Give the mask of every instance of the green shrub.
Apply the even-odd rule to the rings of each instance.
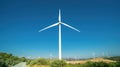
[[[84,67],[83,64],[67,64],[66,67]]]
[[[34,60],[27,62],[31,65],[29,66],[38,65],[48,65],[49,63],[49,61],[45,59],[41,58],[39,59]]]
[[[50,65],[50,67],[66,67],[66,62],[62,60],[57,60],[53,61]]]
[[[103,62],[94,62],[94,67],[109,67],[109,65],[107,63]]]
[[[84,64],[84,67],[109,67],[109,65],[107,63],[103,62],[88,62]]]
[[[27,60],[27,63],[25,64],[29,65],[30,64],[32,60]]]
[[[109,67],[120,67],[120,62],[111,62],[110,64],[109,62]]]
[[[29,65],[32,66],[36,64],[38,62],[36,60],[32,60],[32,62],[31,60]]]
[[[8,67],[8,65],[4,62],[0,61],[0,67]]]
[[[41,58],[36,60],[38,65],[48,65],[49,63],[49,61],[45,59]]]
[[[94,63],[92,62],[88,62],[84,64],[84,67],[94,67]]]

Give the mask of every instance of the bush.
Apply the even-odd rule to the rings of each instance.
[[[67,64],[66,67],[84,67],[83,64],[78,64],[80,63],[76,64]]]
[[[111,62],[110,64],[109,62],[109,67],[120,67],[120,62]]]
[[[8,65],[4,62],[0,61],[0,67],[8,67]]]
[[[84,67],[109,67],[109,65],[107,63],[103,62],[88,62],[84,64]]]
[[[62,60],[57,60],[53,61],[50,65],[50,67],[66,67],[66,62]]]
[[[31,60],[33,61],[30,61],[29,65],[32,66],[36,64],[37,63],[36,60]]]
[[[45,59],[41,58],[36,60],[38,65],[48,65],[49,63],[49,61]]]
[[[48,65],[49,63],[49,61],[45,59],[41,58],[39,59],[33,60],[29,62],[30,64],[30,66],[37,65]]]
[[[26,57],[19,58],[18,56],[14,56],[11,54],[0,52],[0,61],[3,61],[4,61],[5,64],[9,66],[13,66],[21,62],[24,62],[28,60],[29,59],[24,58]],[[1,66],[0,65],[0,67],[1,67]],[[3,62],[2,62],[2,63],[3,63]]]
[[[27,63],[25,64],[29,65],[30,64],[32,60],[27,60]]]
[[[95,62],[94,65],[94,67],[109,67],[109,65],[107,63],[103,62]]]
[[[84,64],[84,67],[94,67],[95,66],[93,62],[88,62]]]

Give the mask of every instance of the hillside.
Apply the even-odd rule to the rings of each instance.
[[[108,59],[120,62],[120,56],[116,56],[107,58],[105,59]]]

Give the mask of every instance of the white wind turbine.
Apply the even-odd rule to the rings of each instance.
[[[62,43],[61,40],[61,25],[67,26],[68,27],[79,32],[81,32],[79,30],[65,23],[61,22],[61,12],[59,8],[59,11],[58,22],[49,26],[46,27],[38,31],[40,32],[52,27],[56,26],[60,26],[59,27],[58,31],[59,29],[59,34],[58,32],[59,36],[59,60],[63,59],[62,58],[61,43]]]

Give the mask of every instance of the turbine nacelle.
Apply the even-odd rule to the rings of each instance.
[[[57,22],[60,24],[62,24],[62,22]]]

